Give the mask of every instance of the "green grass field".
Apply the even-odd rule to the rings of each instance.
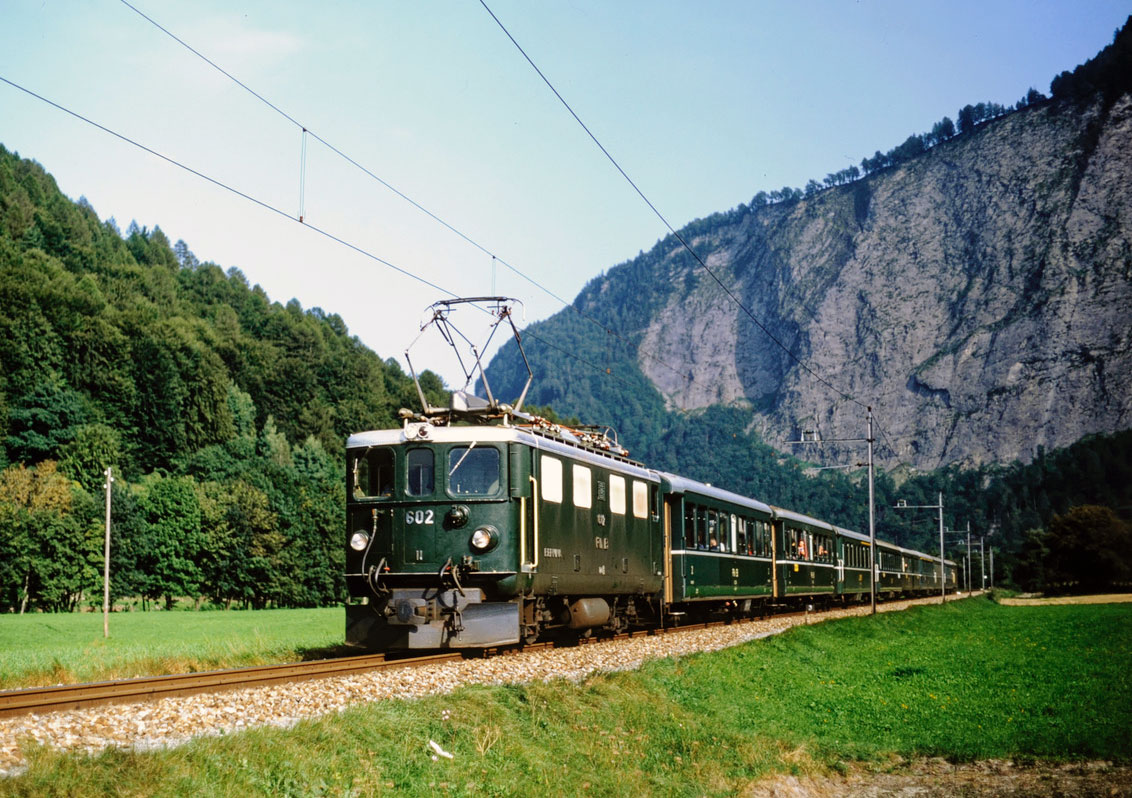
[[[820,624],[720,652],[650,663],[638,672],[597,675],[583,682],[469,688],[448,696],[370,704],[286,730],[262,729],[221,738],[197,740],[174,750],[143,753],[114,751],[92,758],[33,749],[29,772],[0,783],[0,795],[416,795],[741,795],[755,780],[771,772],[819,773],[855,767],[887,768],[895,758],[936,755],[958,760],[989,758],[1132,760],[1132,605],[1014,608],[973,600]],[[434,762],[426,743],[432,739],[456,756]]]
[[[103,637],[103,615],[93,613],[0,615],[0,689],[187,672],[299,660],[340,644],[344,635],[344,610],[339,607],[326,609],[211,612],[171,611],[115,613],[110,616],[110,638]]]

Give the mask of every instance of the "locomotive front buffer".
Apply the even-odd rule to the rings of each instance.
[[[519,643],[519,604],[504,602],[486,602],[482,591],[475,588],[427,590],[397,588],[390,591],[384,606],[347,606],[347,639],[349,643],[380,650],[438,649],[453,648],[484,648]]]

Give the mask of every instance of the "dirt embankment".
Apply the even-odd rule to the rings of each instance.
[[[1068,596],[1043,597],[1039,596],[1029,597],[1024,596],[1013,598],[1003,598],[998,600],[1000,604],[1010,606],[1066,605],[1071,604],[1079,605],[1092,604],[1127,603],[1132,601],[1132,594],[1106,594],[1102,595]]]
[[[756,783],[747,794],[748,798],[993,798],[1132,798],[1132,768],[1107,762],[1095,762],[1064,764],[1017,764],[1003,759],[963,764],[953,764],[941,759],[928,759],[913,762],[885,773],[868,772],[863,768],[854,768],[844,775],[822,776],[800,776],[778,775]]]

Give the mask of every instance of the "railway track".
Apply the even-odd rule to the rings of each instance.
[[[100,682],[0,691],[0,718],[84,708],[106,704],[143,702],[172,697],[257,687],[382,670],[420,667],[474,657],[489,656],[561,646],[595,645],[638,637],[685,632],[732,624],[741,624],[761,620],[753,619],[696,623],[660,629],[640,630],[613,636],[575,639],[569,642],[546,642],[527,645],[522,648],[491,648],[475,653],[447,652],[418,657],[387,659],[383,653],[297,663],[261,666]],[[807,614],[802,612],[791,612],[776,615],[782,617]]]
[[[460,653],[445,653],[423,657],[387,660],[383,654],[366,655],[288,664],[260,666],[214,671],[68,685],[0,691],[0,717],[84,708],[100,704],[136,702],[201,693],[261,686],[352,674],[397,667],[401,668],[425,665],[463,658]]]

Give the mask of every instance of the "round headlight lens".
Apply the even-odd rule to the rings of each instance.
[[[484,552],[494,547],[498,539],[497,534],[493,527],[478,527],[473,533],[471,539],[471,547],[477,551]]]
[[[358,531],[354,533],[351,538],[349,543],[350,547],[356,551],[361,551],[365,549],[369,542],[369,537],[366,533]]]

